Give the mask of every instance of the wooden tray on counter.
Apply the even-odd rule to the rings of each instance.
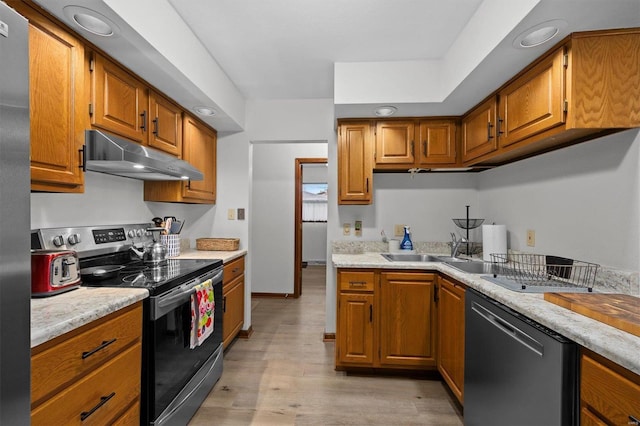
[[[544,293],[545,300],[606,324],[632,334],[640,337],[640,298],[623,294],[567,293]]]

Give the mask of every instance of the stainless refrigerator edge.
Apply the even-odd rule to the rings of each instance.
[[[30,275],[30,173],[29,152],[30,148],[28,22],[0,0],[0,425],[24,425],[30,423],[30,298],[31,294]]]

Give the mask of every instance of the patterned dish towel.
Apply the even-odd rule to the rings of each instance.
[[[214,324],[215,302],[212,280],[208,280],[194,287],[195,292],[191,297],[191,327],[190,348],[193,349],[197,346],[201,345],[203,341],[213,333],[214,329]]]

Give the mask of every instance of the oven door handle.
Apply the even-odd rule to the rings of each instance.
[[[190,296],[191,294],[195,293],[194,288],[198,285],[210,279],[215,283],[221,279],[223,271],[219,271],[218,273],[211,278],[200,280],[200,279],[193,283],[188,284],[183,287],[180,287],[181,291],[174,295],[169,296],[165,298],[161,298],[158,303],[158,307],[165,307],[173,303],[178,300],[182,299],[186,296]]]
[[[191,282],[184,284],[171,292],[170,294],[157,298],[154,304],[152,302],[152,318],[156,319],[167,313],[169,311],[188,300],[195,291],[196,286],[210,279],[212,280],[214,285],[222,281],[223,270],[221,269],[210,276],[206,276],[200,277]]]

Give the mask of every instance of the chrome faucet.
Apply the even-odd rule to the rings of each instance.
[[[461,236],[459,239],[456,238],[456,234],[452,232],[450,234],[452,238],[451,252],[451,256],[452,258],[457,257],[458,251],[460,247],[463,243],[467,243],[468,241],[466,238]]]

